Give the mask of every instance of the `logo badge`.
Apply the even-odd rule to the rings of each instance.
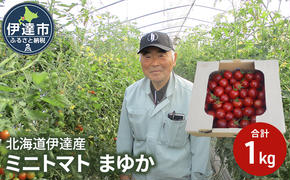
[[[158,35],[155,33],[151,33],[147,36],[147,40],[151,42],[156,41],[158,39]]]
[[[9,47],[16,52],[22,54],[27,55],[31,55],[36,54],[44,50],[50,43],[53,37],[54,33],[54,24],[51,16],[47,10],[41,6],[35,3],[20,3],[10,9],[4,17],[2,24],[2,33],[5,41]]]

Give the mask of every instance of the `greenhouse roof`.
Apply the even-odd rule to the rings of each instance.
[[[94,15],[99,15],[107,12],[118,17],[122,23],[134,23],[141,32],[145,33],[153,31],[159,31],[168,33],[172,37],[178,37],[187,36],[188,30],[202,24],[210,27],[213,23],[215,16],[221,13],[225,13],[231,10],[239,8],[246,0],[87,0],[87,3],[95,8]],[[264,0],[264,8],[268,8],[271,12],[279,11],[284,16],[290,18],[290,11],[288,10],[290,6],[290,1],[284,0]],[[3,18],[4,15],[12,6],[25,1],[23,0],[7,0],[0,3],[0,18]],[[71,0],[70,3],[76,3],[81,4],[82,0]],[[68,4],[68,1],[63,0],[59,0],[60,3]],[[74,8],[74,11],[78,12],[79,8]],[[51,0],[42,0],[40,1],[47,2]],[[228,20],[231,20],[230,15]]]

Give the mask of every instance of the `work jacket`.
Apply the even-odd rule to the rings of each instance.
[[[126,89],[122,107],[117,139],[117,153],[128,153],[133,156],[137,156],[141,153],[153,156],[156,164],[147,174],[133,174],[133,179],[140,180],[193,180],[208,179],[211,174],[210,161],[210,137],[198,137],[188,134],[185,129],[193,84],[172,72],[169,81],[165,96],[159,104],[155,105],[153,101],[150,86],[150,80],[146,77],[134,83]],[[168,118],[168,114],[173,112],[185,115],[184,120],[173,120]]]

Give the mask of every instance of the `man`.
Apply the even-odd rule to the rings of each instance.
[[[141,180],[191,180],[208,179],[211,173],[209,160],[210,142],[210,138],[206,137],[196,137],[188,134],[185,130],[186,120],[188,113],[192,87],[192,83],[175,74],[172,70],[176,63],[177,55],[174,51],[172,42],[167,34],[159,32],[151,32],[142,37],[139,50],[141,66],[145,77],[131,85],[126,89],[122,109],[119,126],[117,142],[117,153],[128,153],[137,157],[141,153],[145,153],[154,157],[156,162],[156,166],[152,168],[148,174],[133,174],[132,179]],[[119,179],[124,180],[131,179],[130,175],[121,175]]]

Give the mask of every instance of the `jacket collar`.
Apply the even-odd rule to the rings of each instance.
[[[176,82],[175,73],[172,71],[170,75],[169,83],[167,88],[165,96],[168,97],[172,95],[176,87]],[[142,84],[144,91],[145,89],[145,93],[149,95],[151,94],[150,83],[150,79],[146,77],[145,77],[143,82],[143,86]]]

